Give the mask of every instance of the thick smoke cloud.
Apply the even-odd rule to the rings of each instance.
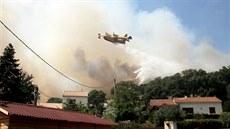
[[[86,59],[84,50],[78,49],[77,48],[75,55],[75,64],[74,64],[76,72],[80,72],[81,74],[79,75],[83,75],[89,78],[90,79],[92,79],[97,82],[100,82],[101,84],[102,85],[107,83],[115,78],[119,81],[121,80],[128,79],[133,79],[137,76],[136,75],[134,72],[138,67],[134,65],[130,66],[129,64],[125,62],[121,62],[121,61],[117,59],[113,64],[108,59],[104,58],[103,57],[94,61],[90,61]]]
[[[135,4],[128,2],[94,2],[90,1],[82,2],[75,2],[71,1],[67,2],[59,1],[35,2],[33,1],[29,2],[3,2],[0,8],[0,18],[10,27],[35,51],[52,65],[75,80],[87,85],[100,86],[116,78],[119,80],[137,79],[139,84],[144,83],[159,76],[168,76],[189,68],[201,68],[208,71],[216,71],[224,65],[229,65],[230,61],[230,56],[219,51],[212,47],[211,42],[205,39],[197,39],[196,33],[191,29],[184,26],[183,20],[178,18],[170,9],[164,7],[150,12],[140,10],[136,10]],[[40,88],[44,92],[51,96],[61,96],[64,90],[90,90],[67,80],[51,69],[34,55],[0,25],[0,42],[0,53],[8,43],[12,43],[16,49],[16,57],[20,59],[21,67],[29,73],[34,75],[34,81]],[[97,38],[97,33],[114,32],[118,34],[128,34],[132,36],[133,40],[125,45],[116,45]]]

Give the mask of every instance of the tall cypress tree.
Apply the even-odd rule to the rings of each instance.
[[[19,68],[19,62],[18,64],[19,59],[15,59],[14,55],[16,53],[12,45],[13,44],[9,44],[4,50],[3,54],[4,55],[0,56],[0,99],[10,101],[24,103],[31,103],[33,102],[34,94],[34,84],[32,84],[32,75],[28,75]]]

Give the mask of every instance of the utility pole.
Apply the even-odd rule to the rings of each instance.
[[[38,93],[38,86],[35,86],[34,89],[34,105],[37,106]]]
[[[115,96],[115,91],[116,87],[115,89],[116,83],[116,78],[114,78],[114,94]]]

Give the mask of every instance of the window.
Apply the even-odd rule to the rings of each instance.
[[[215,107],[209,107],[209,110],[210,114],[215,113],[217,113],[215,111]]]
[[[185,111],[185,113],[194,113],[193,108],[182,108],[183,111]]]
[[[70,104],[76,104],[76,100],[74,99],[67,99],[67,103]]]

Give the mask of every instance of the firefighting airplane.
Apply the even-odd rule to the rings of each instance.
[[[105,35],[101,35],[99,32],[98,37],[100,40],[102,37],[106,40],[110,42],[115,43],[125,44],[127,40],[129,42],[132,38],[130,35],[129,37],[126,33],[124,36],[120,36],[114,33],[112,34],[108,34],[110,33],[105,32]]]

